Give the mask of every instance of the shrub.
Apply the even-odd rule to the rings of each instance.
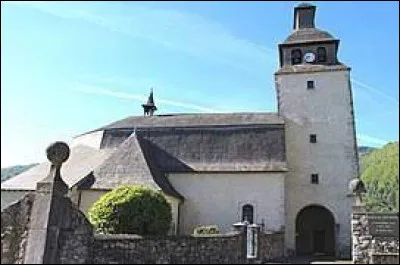
[[[90,222],[92,223],[97,233],[108,234],[128,234],[151,235],[164,235],[168,233],[171,223],[172,217],[170,204],[166,200],[162,193],[153,190],[142,186],[121,186],[103,195],[93,204],[88,213]]]
[[[215,234],[219,234],[219,228],[215,225],[210,225],[206,226],[200,226],[195,228],[194,231],[194,235],[206,235]]]

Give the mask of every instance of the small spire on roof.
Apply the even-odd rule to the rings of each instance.
[[[157,107],[155,105],[153,95],[153,89],[151,86],[151,91],[146,104],[142,104],[142,106],[144,109],[144,116],[153,116],[154,111],[158,110],[157,109]]]

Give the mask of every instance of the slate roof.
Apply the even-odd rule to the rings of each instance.
[[[61,169],[61,176],[68,186],[71,187],[77,184],[95,168],[103,162],[107,156],[111,154],[114,149],[109,149],[97,150],[91,147],[79,145],[70,149],[71,151],[69,159],[64,163]],[[20,174],[1,183],[1,190],[35,190],[37,182],[38,182],[45,178],[49,174],[50,166],[50,162],[46,161]]]
[[[283,125],[253,125],[255,126],[232,127],[194,128],[174,128],[162,130],[153,129],[137,129],[137,133],[145,139],[154,154],[154,158],[161,169],[167,172],[218,171],[226,171],[230,172],[239,171],[278,171],[285,170],[285,153],[284,130]]]
[[[168,173],[199,172],[252,172],[287,171],[286,161],[284,131],[284,120],[276,114],[270,113],[232,113],[230,114],[189,114],[130,117],[103,127],[95,131],[104,130],[102,142],[99,150],[90,147],[78,145],[72,148],[70,157],[63,166],[61,173],[64,180],[70,187],[75,185],[81,189],[93,189],[108,190],[120,185],[133,185],[138,184],[145,185],[161,190],[168,195],[179,198],[183,198],[173,187],[168,180]],[[3,183],[2,190],[8,189],[19,190],[35,190],[37,182],[47,176],[50,165],[47,161]]]
[[[284,45],[287,44],[295,44],[312,42],[329,41],[337,41],[332,35],[325,31],[320,30],[316,28],[302,28],[304,29],[299,29],[294,31],[287,37],[283,43]]]
[[[216,114],[188,114],[166,115],[155,115],[150,117],[140,116],[134,116],[126,118],[95,130],[94,131],[113,129],[134,128],[153,127],[191,127],[214,126],[246,125],[263,124],[284,124],[284,120],[275,113],[220,113]]]
[[[314,7],[316,6],[309,3],[305,2],[302,3],[301,3],[295,8],[305,8]]]
[[[93,171],[92,176],[93,180],[89,187],[92,189],[111,189],[120,185],[145,185],[157,189],[161,189],[167,194],[175,197],[182,198],[182,197],[172,186],[169,182],[164,173],[160,171],[156,163],[152,162],[151,154],[145,151],[146,147],[143,148],[140,138],[136,133],[132,133],[119,147],[116,151],[111,154],[102,164]]]
[[[119,152],[126,153],[121,144],[135,131],[141,138],[141,143],[147,145],[143,148],[147,153],[151,153],[155,162],[162,171],[169,172],[180,172],[223,171],[227,172],[242,171],[286,171],[284,131],[284,125],[257,125],[237,127],[170,128],[139,128],[130,130],[126,129],[121,130],[113,129],[105,131],[102,144],[102,148],[114,148],[119,145]]]

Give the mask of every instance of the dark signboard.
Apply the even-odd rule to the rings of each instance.
[[[369,231],[372,236],[381,237],[399,237],[399,217],[398,213],[368,213],[367,216],[369,227]]]

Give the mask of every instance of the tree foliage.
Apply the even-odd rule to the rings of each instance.
[[[361,177],[365,184],[366,185],[367,193],[365,197],[365,202],[369,211],[384,212],[390,212],[399,211],[399,143],[397,142],[386,144],[383,148],[375,150],[361,158]]]
[[[89,210],[89,220],[94,225],[96,232],[104,234],[128,234],[151,235],[164,235],[168,233],[171,223],[172,217],[170,205],[162,194],[144,186],[121,186],[107,193],[100,197]]]
[[[219,229],[217,225],[209,225],[205,226],[200,226],[195,228],[193,234],[196,235],[206,235],[215,234],[219,234]]]

